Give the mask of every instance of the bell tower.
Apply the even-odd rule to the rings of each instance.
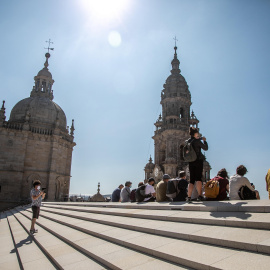
[[[163,89],[161,93],[161,99],[162,113],[154,124],[156,128],[153,138],[154,140],[154,166],[152,165],[153,169],[151,173],[149,171],[149,164],[145,168],[146,175],[156,178],[156,182],[161,181],[163,173],[168,174],[172,177],[177,177],[179,170],[186,170],[188,174],[187,163],[183,160],[182,149],[185,142],[189,137],[189,127],[194,126],[198,127],[199,120],[195,116],[194,112],[190,113],[191,100],[191,96],[188,85],[185,79],[181,74],[180,65],[177,55],[177,47],[175,43],[174,52],[174,57],[171,63],[172,67],[170,75],[163,86]],[[208,178],[209,176],[209,172],[207,172]]]

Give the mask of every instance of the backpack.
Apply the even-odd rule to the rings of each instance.
[[[214,179],[213,179],[209,181],[205,184],[205,197],[209,198],[213,198],[213,199],[217,197],[219,193],[219,181]]]
[[[248,188],[247,186],[243,186],[239,189],[238,194],[241,200],[252,200],[257,199],[256,197],[256,193]]]
[[[183,148],[183,157],[184,161],[188,162],[192,162],[196,160],[197,159],[197,155],[192,145],[193,140],[189,140],[191,139],[185,141],[185,144]]]
[[[146,195],[145,196],[145,191],[146,185],[141,185],[143,186],[138,187],[135,192],[135,194],[136,202],[140,202],[144,201],[145,198],[152,197],[151,193]]]
[[[136,202],[136,189],[133,189],[130,194],[130,198],[131,202]]]
[[[180,180],[181,179],[172,179],[168,181],[167,184],[166,196],[169,198],[173,198],[172,199],[176,197],[179,192],[178,188],[178,184]]]

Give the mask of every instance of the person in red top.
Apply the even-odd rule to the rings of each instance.
[[[211,198],[207,198],[207,200],[216,201],[220,201],[228,199],[227,194],[228,191],[229,193],[229,185],[228,174],[225,168],[222,168],[212,180],[217,180],[219,183],[219,193],[217,197],[213,199]]]

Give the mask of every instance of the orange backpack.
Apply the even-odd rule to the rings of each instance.
[[[208,181],[205,186],[205,197],[209,198],[213,198],[213,199],[217,197],[219,193],[219,181],[213,179],[209,181]]]

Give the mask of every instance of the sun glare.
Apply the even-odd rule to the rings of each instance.
[[[91,17],[97,19],[104,21],[108,21],[113,19],[117,19],[123,13],[127,7],[129,2],[129,0],[82,0],[83,8],[88,12],[89,12]]]

